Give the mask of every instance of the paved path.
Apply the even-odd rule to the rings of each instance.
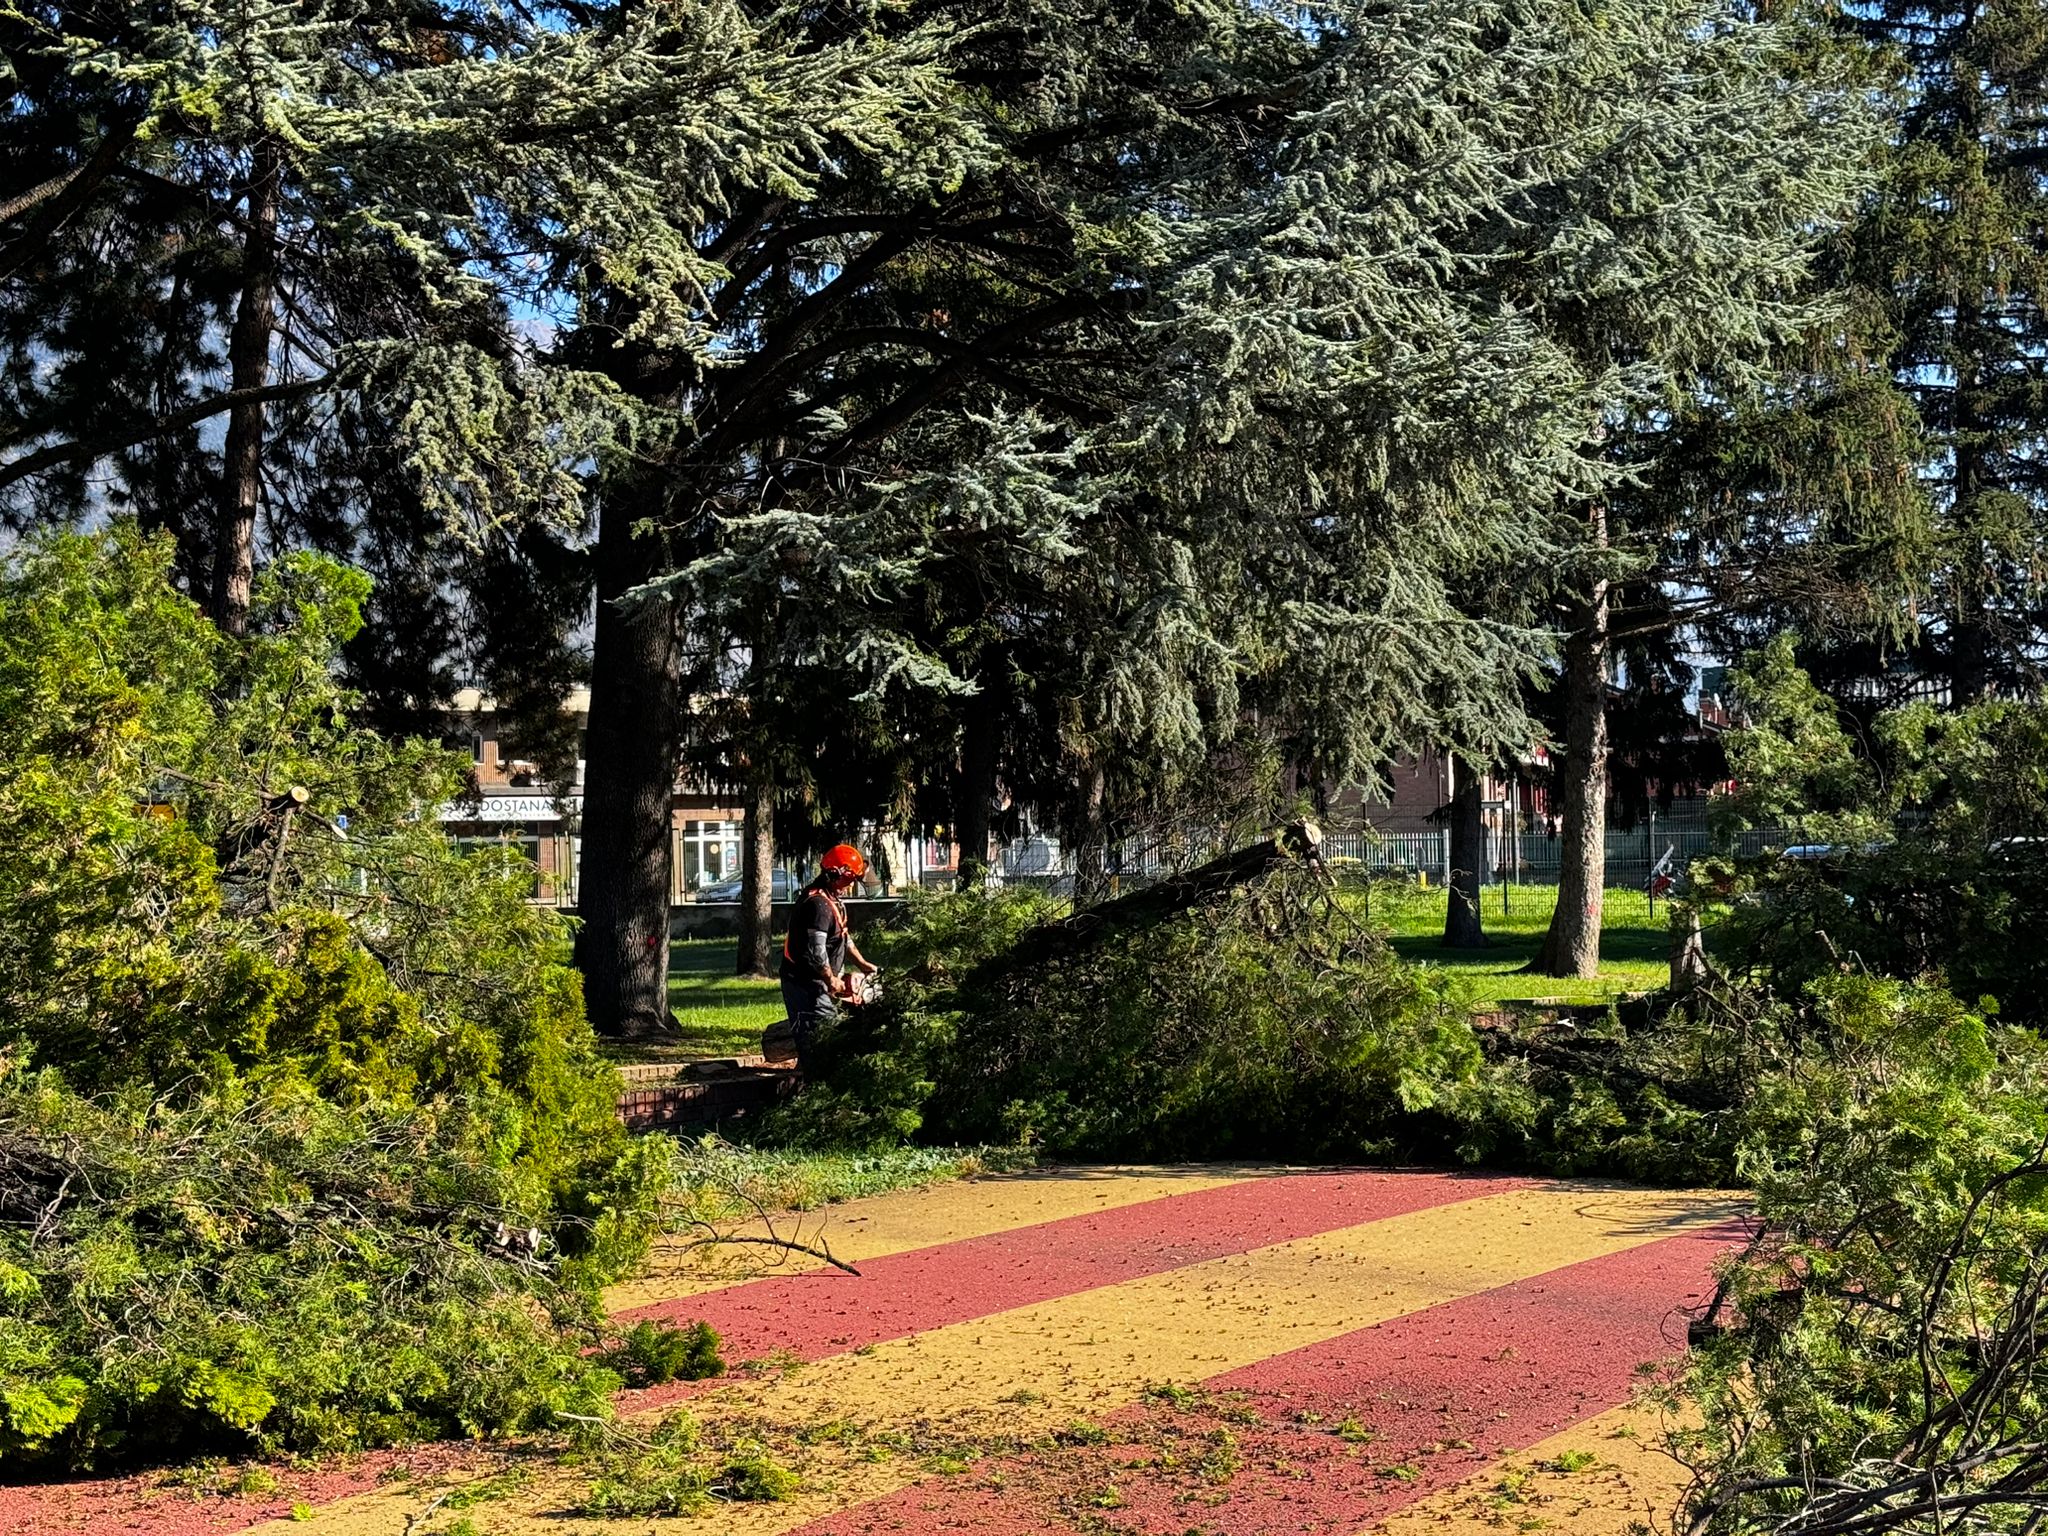
[[[761,1249],[672,1256],[612,1299],[626,1318],[710,1319],[745,1370],[719,1381],[630,1393],[624,1411],[652,1421],[686,1401],[712,1447],[758,1441],[799,1466],[804,1490],[787,1504],[729,1506],[660,1529],[750,1536],[1072,1532],[1229,1536],[1458,1536],[1541,1525],[1599,1536],[1668,1509],[1681,1479],[1655,1448],[1655,1418],[1627,1406],[1638,1369],[1683,1347],[1685,1307],[1710,1290],[1713,1259],[1733,1241],[1739,1206],[1721,1197],[1479,1175],[1209,1168],[1053,1170],[876,1198],[798,1219],[801,1235],[859,1266],[859,1278],[802,1259],[760,1272]],[[311,1532],[326,1536],[399,1536],[437,1493],[468,1487],[500,1496],[449,1502],[412,1528],[423,1536],[465,1517],[483,1534],[639,1532],[655,1521],[604,1522],[568,1516],[585,1482],[555,1465],[462,1448],[438,1448],[282,1480],[275,1494],[221,1498],[128,1482],[0,1491],[0,1532]]]

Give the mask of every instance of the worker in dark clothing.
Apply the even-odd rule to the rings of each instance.
[[[799,1070],[807,1072],[812,1043],[820,1026],[836,1015],[840,1003],[853,995],[852,981],[846,972],[849,962],[865,975],[878,969],[861,955],[849,932],[843,895],[866,874],[865,859],[855,847],[840,843],[823,854],[818,877],[805,887],[794,904],[780,968],[780,987],[795,1037]]]

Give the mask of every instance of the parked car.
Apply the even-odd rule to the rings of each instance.
[[[740,880],[735,879],[703,887],[695,893],[695,899],[701,902],[727,903],[740,901],[742,885]],[[779,868],[773,871],[772,888],[772,901],[787,902],[801,889],[801,884],[791,872]]]
[[[1799,862],[1822,862],[1840,857],[1850,851],[1846,846],[1834,844],[1796,844],[1781,849],[1779,856],[1784,859]]]

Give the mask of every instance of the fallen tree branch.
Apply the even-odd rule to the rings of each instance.
[[[1270,838],[1218,858],[1185,873],[1162,879],[1140,890],[1029,930],[1010,948],[984,962],[973,975],[975,985],[988,985],[1018,971],[1038,967],[1097,946],[1121,934],[1152,927],[1236,887],[1249,884],[1281,865],[1303,861],[1320,867],[1321,833],[1314,823],[1298,820]]]

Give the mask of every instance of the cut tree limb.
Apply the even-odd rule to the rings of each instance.
[[[989,959],[978,971],[977,980],[986,982],[1079,953],[1117,936],[1150,927],[1229,890],[1254,881],[1279,866],[1294,862],[1319,863],[1320,829],[1312,822],[1298,821],[1279,830],[1274,836],[1142,889],[1026,932],[1011,949]]]

